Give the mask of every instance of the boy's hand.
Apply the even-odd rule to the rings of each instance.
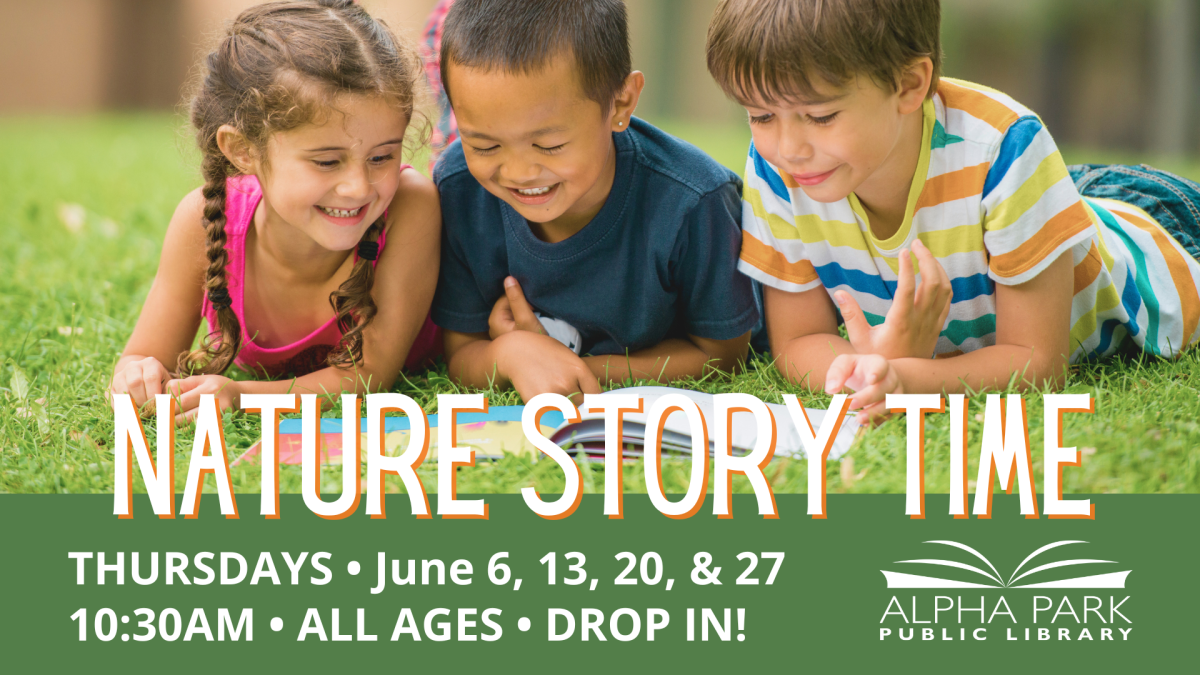
[[[945,270],[919,239],[914,241],[912,251],[917,257],[921,278],[920,286],[916,287],[909,250],[902,250],[899,255],[899,277],[896,293],[883,324],[871,327],[858,304],[849,293],[838,291],[834,294],[845,323],[849,340],[859,354],[877,354],[888,359],[908,357],[929,358],[933,355],[937,341],[948,315],[952,299],[951,285]]]
[[[238,383],[226,377],[217,375],[198,375],[180,379],[172,380],[166,383],[166,391],[178,400],[177,422],[192,420],[197,416],[201,394],[214,394],[221,410],[237,406],[241,392]]]
[[[514,330],[493,342],[493,347],[496,351],[495,361],[498,372],[509,379],[524,401],[543,393],[556,393],[568,396],[578,405],[583,399],[573,397],[578,394],[601,393],[601,389],[597,378],[582,358],[553,338],[522,330]]]
[[[544,335],[545,331],[525,297],[518,281],[514,277],[510,276],[505,279],[505,295],[497,300],[489,317],[489,336],[493,341],[505,334],[515,330],[522,330]]]
[[[903,385],[898,374],[886,358],[873,354],[843,354],[835,358],[826,373],[826,393],[834,395],[846,387],[855,392],[851,399],[850,409],[859,409],[858,418],[859,423],[876,423],[883,420],[890,414],[886,407],[886,394],[904,394]]]
[[[142,359],[128,363],[125,367],[114,375],[110,388],[111,394],[128,394],[132,396],[133,403],[139,409],[148,402],[154,404],[155,395],[165,393],[164,384],[172,377],[160,361],[152,357],[147,357]]]

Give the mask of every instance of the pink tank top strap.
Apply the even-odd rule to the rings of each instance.
[[[230,176],[226,181],[225,238],[225,247],[227,258],[225,273],[227,289],[231,300],[231,307],[244,327],[243,296],[245,261],[245,241],[248,230],[261,197],[261,188],[256,177],[251,175]],[[217,330],[216,313],[206,294],[202,302],[202,314],[208,321],[211,331]]]

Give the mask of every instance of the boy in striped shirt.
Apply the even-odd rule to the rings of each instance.
[[[1108,357],[1125,342],[1157,355],[1173,356],[1199,339],[1200,185],[1145,167],[1066,166],[1039,117],[1006,95],[975,84],[940,77],[940,8],[937,0],[819,2],[815,0],[723,0],[714,15],[708,37],[708,67],[718,84],[748,110],[753,139],[746,167],[740,271],[763,283],[767,329],[778,368],[791,380],[829,391],[854,390],[854,405],[867,417],[883,414],[886,393],[958,392],[991,387],[1062,385],[1066,363]],[[839,313],[850,339],[838,335]]]

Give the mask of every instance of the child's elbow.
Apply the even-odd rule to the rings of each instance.
[[[1063,356],[1039,356],[1035,353],[1030,359],[1025,377],[1021,378],[1020,389],[1024,391],[1030,389],[1046,389],[1050,391],[1057,391],[1062,389],[1066,383],[1068,372],[1068,360]]]
[[[749,352],[750,333],[748,332],[742,336],[731,340],[715,341],[707,348],[701,347],[708,357],[707,365],[715,370],[728,374],[733,373],[744,365]]]

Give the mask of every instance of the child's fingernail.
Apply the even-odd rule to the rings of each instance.
[[[846,296],[844,292],[839,291],[834,294],[835,301],[840,305],[844,305],[846,302]]]
[[[516,279],[511,276],[507,276],[504,281],[504,285],[506,288],[510,288],[516,285],[517,283]]]

